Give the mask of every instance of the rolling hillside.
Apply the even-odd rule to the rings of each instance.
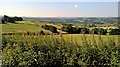
[[[32,32],[36,32],[42,30],[45,32],[51,32],[47,30],[46,30],[42,28],[41,29],[42,25],[46,24],[45,23],[34,21],[17,21],[16,24],[9,23],[5,24],[2,24],[2,33],[15,32],[23,32],[27,31]]]

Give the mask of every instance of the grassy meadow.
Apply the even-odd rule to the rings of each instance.
[[[42,30],[45,32],[48,32],[48,30],[42,29],[41,26],[45,24],[41,22],[42,23],[35,21],[17,21],[15,24],[13,23],[2,24],[2,31],[3,33],[16,32],[24,32],[29,31],[30,32],[34,32]],[[50,32],[50,31],[49,30],[49,32]]]

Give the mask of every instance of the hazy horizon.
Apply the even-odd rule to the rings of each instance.
[[[118,17],[118,3],[116,2],[2,2],[4,3],[0,3],[0,11],[1,11],[0,15],[16,16],[29,17]]]

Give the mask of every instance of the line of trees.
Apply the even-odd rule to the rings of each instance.
[[[13,17],[10,17],[6,15],[5,14],[1,20],[3,24],[6,23],[15,23],[15,21],[22,21],[24,19],[21,17],[15,17],[17,16]]]
[[[112,35],[120,35],[120,28],[116,29],[110,29],[110,30],[109,34]]]
[[[64,24],[61,29],[63,30],[61,31],[64,31],[70,34],[72,34],[77,33],[75,34],[80,33],[80,30],[83,28],[72,27],[72,24]]]
[[[72,24],[64,24],[61,29],[63,30],[61,31],[64,31],[70,34],[77,34],[85,32],[83,33],[88,34],[90,34],[94,32],[94,34],[107,35],[105,34],[109,33],[111,35],[119,35],[120,33],[120,28],[116,29],[111,29],[113,28],[109,29],[111,31],[108,32],[108,30],[108,29],[98,28],[94,28],[91,30],[88,28],[83,27],[85,28],[74,27]]]
[[[49,30],[54,33],[58,33],[57,30],[57,28],[53,26],[49,25],[44,25],[41,27],[47,30]]]

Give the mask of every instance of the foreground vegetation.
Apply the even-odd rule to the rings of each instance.
[[[58,66],[75,65],[118,65],[119,67],[120,63],[120,46],[118,41],[117,36],[109,36],[111,37],[97,35],[91,34],[93,35],[85,35],[84,33],[81,35],[61,35],[63,34],[57,35],[35,35],[37,36],[31,35],[3,35],[3,44],[2,65],[5,66],[27,66],[25,67],[32,66],[44,65],[51,66]],[[109,40],[105,40],[108,38],[109,38]],[[75,38],[77,37],[78,39]]]
[[[25,21],[27,20],[21,21],[19,17],[7,17],[10,20],[5,20],[6,16],[1,20],[5,23],[0,25],[2,25],[2,35],[3,33],[2,40],[2,63],[3,67],[5,66],[15,67],[24,66],[28,67],[46,66],[54,66],[58,67],[70,65],[96,65],[94,66],[101,65],[118,65],[118,67],[119,67],[120,63],[120,45],[119,38],[120,28],[119,28],[115,25],[110,25],[110,27],[103,24],[105,28],[99,28],[101,24],[93,25],[88,26],[84,24],[83,25],[81,24],[77,26],[73,24],[53,24],[49,22],[44,21],[44,23],[42,23],[38,21]],[[13,21],[10,19],[13,19],[15,23],[10,22]],[[117,27],[115,28],[109,28],[113,26]],[[64,32],[64,36],[63,34],[62,32]],[[116,21],[116,19],[113,20]]]

